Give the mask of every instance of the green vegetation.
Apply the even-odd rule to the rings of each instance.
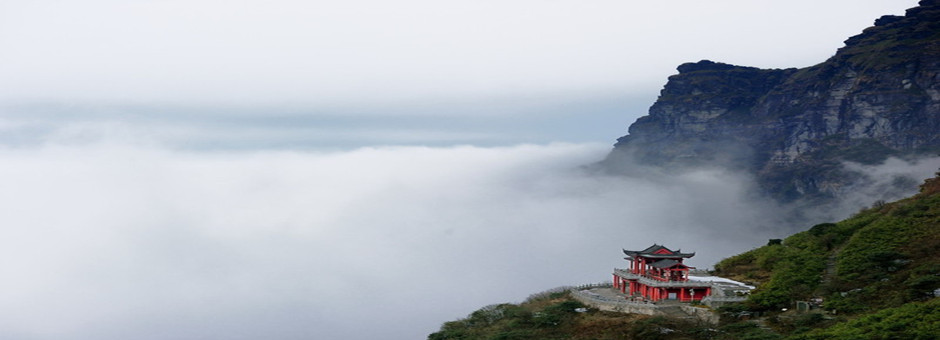
[[[905,304],[899,307],[885,309],[875,313],[863,316],[848,322],[841,323],[825,329],[817,329],[803,335],[792,337],[799,340],[862,339],[937,339],[940,335],[940,300],[935,298],[927,302]]]
[[[940,207],[939,180],[935,178],[924,185],[921,193],[913,198],[890,204],[878,205],[844,222],[847,228],[858,228],[846,243],[838,258],[835,276],[828,287],[831,294],[827,308],[847,312],[862,312],[897,306],[907,302],[921,300],[932,297],[934,289],[940,288],[940,259],[936,256],[940,246]]]
[[[764,314],[762,321],[778,335],[796,339],[938,339],[940,315],[936,307],[940,303],[934,292],[940,288],[940,227],[940,176],[926,181],[919,194],[911,198],[892,203],[879,202],[844,221],[817,225],[806,231],[791,236],[780,242],[771,242],[766,246],[726,259],[716,265],[716,274],[759,284],[758,288],[746,303],[721,309],[728,324],[745,323],[734,319],[744,315]],[[796,301],[806,301],[814,298],[823,299],[822,308],[808,313],[780,312],[785,308],[793,309]]]
[[[767,245],[726,259],[715,265],[715,274],[759,285],[747,302],[719,308],[722,320],[718,326],[664,317],[604,312],[593,309],[577,310],[586,307],[563,292],[541,294],[521,304],[504,304],[489,306],[472,313],[466,318],[445,323],[439,331],[430,335],[428,340],[463,339],[571,339],[575,340],[632,339],[785,339],[804,340],[827,339],[940,339],[940,298],[934,296],[940,284],[940,172],[937,177],[926,181],[918,195],[893,203],[879,202],[842,222],[820,224],[782,240],[770,240]],[[809,301],[822,300],[821,306],[807,311],[797,311],[796,301]]]
[[[931,296],[940,283],[940,260],[935,255],[940,243],[940,199],[933,179],[923,186],[922,193],[912,198],[889,204],[881,202],[849,219],[838,223],[827,223],[814,226],[810,230],[793,235],[784,240],[723,260],[715,266],[717,274],[744,281],[759,283],[760,287],[749,300],[749,306],[757,312],[789,307],[794,300],[804,300],[814,297],[826,297],[826,309],[847,312],[863,312],[902,304]]]
[[[898,24],[892,25],[870,27],[861,34],[847,41],[847,46],[840,52],[854,68],[866,71],[879,71],[916,60],[916,53],[933,47],[929,43],[937,40],[940,33],[940,24],[932,20],[902,20]],[[922,17],[928,18],[937,16],[936,10],[932,8],[921,8],[920,12],[932,12],[930,13],[921,13]]]
[[[711,334],[717,332],[708,325],[670,318],[600,311],[590,308],[571,298],[567,292],[541,294],[520,304],[503,304],[488,306],[474,312],[464,319],[445,323],[439,331],[428,336],[428,340],[477,339],[495,340],[512,339],[540,339],[603,340],[641,339],[645,340],[668,339],[694,339],[709,338]]]

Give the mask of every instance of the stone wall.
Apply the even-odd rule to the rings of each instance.
[[[599,294],[595,293],[590,290],[571,290],[571,296],[578,301],[602,311],[651,315],[678,316],[669,313],[668,309],[672,310],[678,307],[685,315],[682,317],[688,317],[697,319],[712,324],[717,324],[718,320],[718,315],[713,312],[709,308],[695,307],[683,304],[663,306],[650,303],[633,302],[620,299],[615,299]]]
[[[656,304],[643,303],[619,302],[596,298],[589,295],[582,294],[572,291],[572,297],[581,302],[602,311],[629,313],[652,315],[659,315]]]

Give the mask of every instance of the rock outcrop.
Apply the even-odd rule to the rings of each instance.
[[[876,20],[875,25],[848,39],[833,57],[818,65],[801,69],[764,69],[736,66],[704,60],[679,66],[677,75],[671,76],[648,115],[640,118],[629,127],[629,135],[619,138],[612,152],[601,164],[611,171],[628,171],[621,165],[632,162],[668,167],[715,165],[753,172],[765,192],[782,201],[834,197],[858,179],[841,166],[846,161],[873,165],[893,156],[936,155],[940,149],[940,0],[925,0],[902,16],[885,16]]]

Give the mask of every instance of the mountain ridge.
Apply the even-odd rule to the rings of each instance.
[[[915,158],[940,153],[940,62],[940,0],[925,0],[902,16],[884,16],[874,21],[875,25],[846,40],[845,45],[826,61],[806,68],[768,69],[732,65],[706,60],[677,66],[679,73],[670,77],[647,115],[636,120],[600,165],[609,173],[630,173],[631,164],[636,163],[672,168],[719,166],[754,174],[762,192],[783,202],[802,200],[831,201],[864,179],[864,175],[847,169],[841,164],[845,161],[875,165],[890,157]],[[905,189],[914,191],[917,182],[913,180]]]

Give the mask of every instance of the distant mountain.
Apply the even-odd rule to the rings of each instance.
[[[845,160],[872,165],[893,157],[936,156],[940,150],[940,0],[925,0],[902,16],[884,16],[876,20],[874,26],[845,41],[845,46],[823,63],[802,69],[765,69],[737,66],[704,60],[679,66],[677,75],[671,76],[648,115],[640,118],[628,128],[629,134],[618,139],[613,150],[600,166],[613,173],[630,172],[630,164],[636,163],[671,168],[694,166],[721,166],[753,173],[765,193],[783,202],[805,199],[826,200],[838,196],[861,179],[860,175],[847,170],[842,165]],[[907,181],[906,188],[913,191],[918,181]]]

